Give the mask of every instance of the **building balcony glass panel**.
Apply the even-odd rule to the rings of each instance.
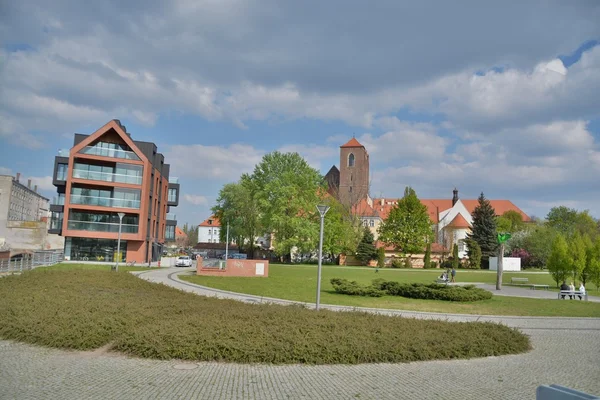
[[[69,220],[68,224],[68,228],[74,230],[78,230],[100,232],[111,232],[118,233],[119,229],[119,223],[93,222]],[[138,225],[126,224],[121,224],[121,233],[138,233]]]
[[[174,184],[179,184],[179,178],[177,177],[169,177],[168,182]]]
[[[73,178],[101,181],[109,182],[122,183],[141,185],[142,183],[142,176],[127,175],[112,173],[92,171],[87,170],[73,169]]]
[[[115,198],[72,194],[70,198],[71,204],[88,205],[100,206],[107,207],[113,207],[138,209],[140,209],[140,200],[136,200]]]
[[[52,203],[50,204],[57,205],[64,205],[65,197],[64,193],[59,193],[58,196],[54,197]]]
[[[68,149],[59,149],[58,152],[58,156],[63,157],[69,157],[70,153],[70,150]]]
[[[176,215],[171,213],[167,213],[166,216],[166,220],[177,220],[177,219]]]
[[[79,153],[85,154],[101,156],[106,157],[126,159],[139,161],[141,159],[132,151],[102,146],[106,143],[100,143],[93,146],[87,146]]]

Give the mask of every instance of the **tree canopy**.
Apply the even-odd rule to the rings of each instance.
[[[467,234],[467,238],[476,241],[481,250],[482,260],[488,261],[489,257],[494,255],[498,246],[497,239],[497,229],[495,212],[488,199],[487,200],[482,192],[478,199],[478,204],[472,214],[472,228],[471,233]]]
[[[397,204],[392,207],[388,216],[379,227],[379,240],[389,245],[394,246],[397,250],[407,254],[422,253],[426,244],[432,236],[431,222],[428,213],[427,207],[419,200],[415,191],[410,187],[406,187],[403,198],[398,200]]]
[[[569,275],[571,268],[572,260],[569,254],[567,243],[563,236],[559,234],[554,240],[549,258],[548,257],[547,267],[557,286],[566,280]]]
[[[509,210],[497,218],[497,232],[504,232],[513,233],[521,230],[524,228],[524,224],[522,215],[518,212],[513,210]]]

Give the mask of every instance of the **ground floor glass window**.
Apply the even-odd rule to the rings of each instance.
[[[68,237],[65,241],[65,256],[69,256],[72,261],[87,261],[110,262],[116,261],[117,257],[117,240],[111,239],[81,238],[73,237]],[[120,246],[121,258],[121,262],[126,260],[127,241],[121,240]]]

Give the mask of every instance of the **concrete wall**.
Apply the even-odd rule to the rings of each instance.
[[[198,256],[197,269],[197,275],[212,276],[248,277],[268,277],[269,263],[267,260],[245,260],[231,259],[227,260],[226,267],[223,269],[213,267],[211,268],[207,268],[202,265],[202,258]]]
[[[521,271],[521,258],[517,257],[503,257],[503,271]],[[489,270],[493,270],[496,271],[498,267],[498,257],[489,257]]]

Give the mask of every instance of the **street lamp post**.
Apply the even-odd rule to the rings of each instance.
[[[121,258],[120,249],[121,233],[123,216],[124,218],[125,214],[125,213],[120,212],[119,214],[118,212],[119,220],[118,240],[117,247],[117,257],[116,262],[115,269],[118,273],[118,266],[120,258]]]
[[[226,236],[226,241],[225,258],[225,265],[227,265],[228,256],[229,238],[229,221],[227,221]]]
[[[317,283],[316,304],[316,310],[318,311],[320,307],[320,300],[321,282],[322,260],[323,230],[324,232],[324,219],[325,215],[329,209],[329,207],[325,205],[317,205],[317,208],[320,214],[320,232],[318,262],[318,279]]]

